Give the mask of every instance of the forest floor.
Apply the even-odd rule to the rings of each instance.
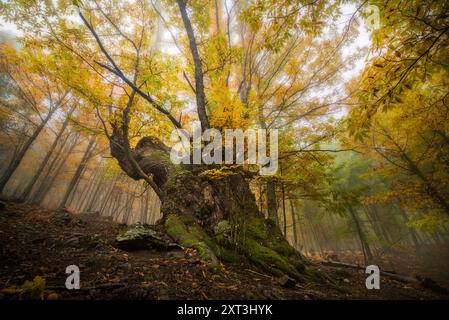
[[[191,250],[159,251],[151,250],[132,252],[125,252],[114,247],[115,236],[127,227],[93,214],[70,214],[71,220],[62,222],[54,220],[54,211],[35,206],[10,202],[6,202],[6,207],[0,210],[0,288],[3,292],[0,296],[7,299],[19,299],[18,291],[13,288],[21,288],[26,280],[32,281],[37,275],[46,280],[46,284],[43,296],[50,299],[448,299],[449,295],[434,292],[415,283],[403,283],[381,275],[381,290],[367,290],[365,286],[366,273],[362,270],[324,266],[318,262],[312,262],[316,268],[327,273],[333,280],[322,283],[297,283],[288,288],[275,277],[269,275],[247,263],[235,264],[223,264],[219,270],[213,269],[198,259],[195,252]],[[66,267],[70,265],[76,265],[80,268],[81,290],[65,290]]]

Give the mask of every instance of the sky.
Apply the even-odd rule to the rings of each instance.
[[[9,34],[13,36],[20,36],[21,34],[21,33],[13,23],[5,22],[1,16],[0,18],[0,32]]]

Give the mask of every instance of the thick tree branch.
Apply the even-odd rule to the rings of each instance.
[[[190,20],[188,16],[185,2],[182,0],[177,0],[178,5],[181,13],[182,18],[188,37],[189,41],[189,45],[193,60],[194,64],[195,74],[195,91],[197,107],[198,116],[202,127],[202,131],[209,129],[209,122],[206,111],[206,104],[204,88],[204,75],[201,66],[201,62],[197,46],[193,29]]]
[[[98,35],[94,29],[86,19],[78,7],[78,13],[81,19],[86,26],[94,37],[101,51],[106,58],[112,66],[112,68],[104,64],[97,62],[96,63],[107,70],[116,75],[120,78],[138,94],[146,100],[155,108],[169,119],[176,128],[182,128],[182,125],[173,117],[169,111],[164,108],[149,95],[145,93],[132,82],[126,76],[121,70],[112,58],[104,46],[101,40]]]

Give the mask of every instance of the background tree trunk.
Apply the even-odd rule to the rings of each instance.
[[[65,151],[64,145],[62,145],[52,161],[49,166],[46,173],[42,179],[42,181],[38,189],[31,197],[30,203],[39,204],[44,200],[46,196],[53,186],[56,179],[59,175],[63,169],[65,165],[68,158],[71,154],[77,145],[79,137],[79,133],[77,133],[75,137],[66,150]]]
[[[268,180],[270,181],[267,181],[267,191],[266,189],[267,197],[267,206],[268,218],[272,220],[276,225],[279,225],[278,210],[278,206],[276,194],[276,182],[272,180]]]
[[[0,194],[2,194],[6,185],[11,177],[19,166],[23,159],[26,153],[37,138],[48,122],[51,118],[55,110],[51,110],[29,138],[26,141],[16,156],[12,160],[5,171],[4,171],[0,180]]]
[[[59,208],[62,208],[66,206],[69,198],[71,194],[79,180],[84,169],[87,164],[88,159],[89,159],[94,148],[96,139],[93,136],[90,140],[82,159],[76,171],[69,184],[65,194],[59,205]]]
[[[69,123],[70,117],[74,111],[77,105],[73,105],[69,111],[63,124],[56,136],[51,146],[46,155],[39,166],[31,180],[25,188],[19,200],[23,201],[27,199],[31,193],[32,189],[42,173],[54,151],[58,143]]]
[[[362,248],[365,258],[365,264],[369,263],[373,260],[373,256],[365,234],[363,230],[358,216],[357,213],[354,208],[350,207],[349,206],[348,210],[350,214],[356,228],[356,230],[360,240]]]

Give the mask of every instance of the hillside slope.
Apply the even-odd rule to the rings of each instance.
[[[36,296],[24,291],[22,285],[26,280],[31,281],[38,276],[45,280],[45,289],[37,294],[46,299],[366,299],[448,299],[447,295],[439,294],[423,288],[419,285],[399,282],[386,277],[381,277],[381,290],[366,290],[365,285],[365,275],[363,270],[357,270],[324,266],[316,262],[316,267],[322,270],[332,279],[319,283],[285,283],[281,280],[266,274],[246,262],[235,264],[224,264],[217,270],[212,269],[198,258],[195,251],[187,249],[163,250],[146,250],[127,252],[116,248],[115,239],[118,234],[127,228],[94,214],[72,214],[58,215],[53,211],[35,206],[11,202],[7,202],[0,212],[0,283],[1,297],[5,299],[32,298]],[[66,278],[65,270],[68,265],[76,265],[80,268],[81,289],[68,291],[64,286]]]

